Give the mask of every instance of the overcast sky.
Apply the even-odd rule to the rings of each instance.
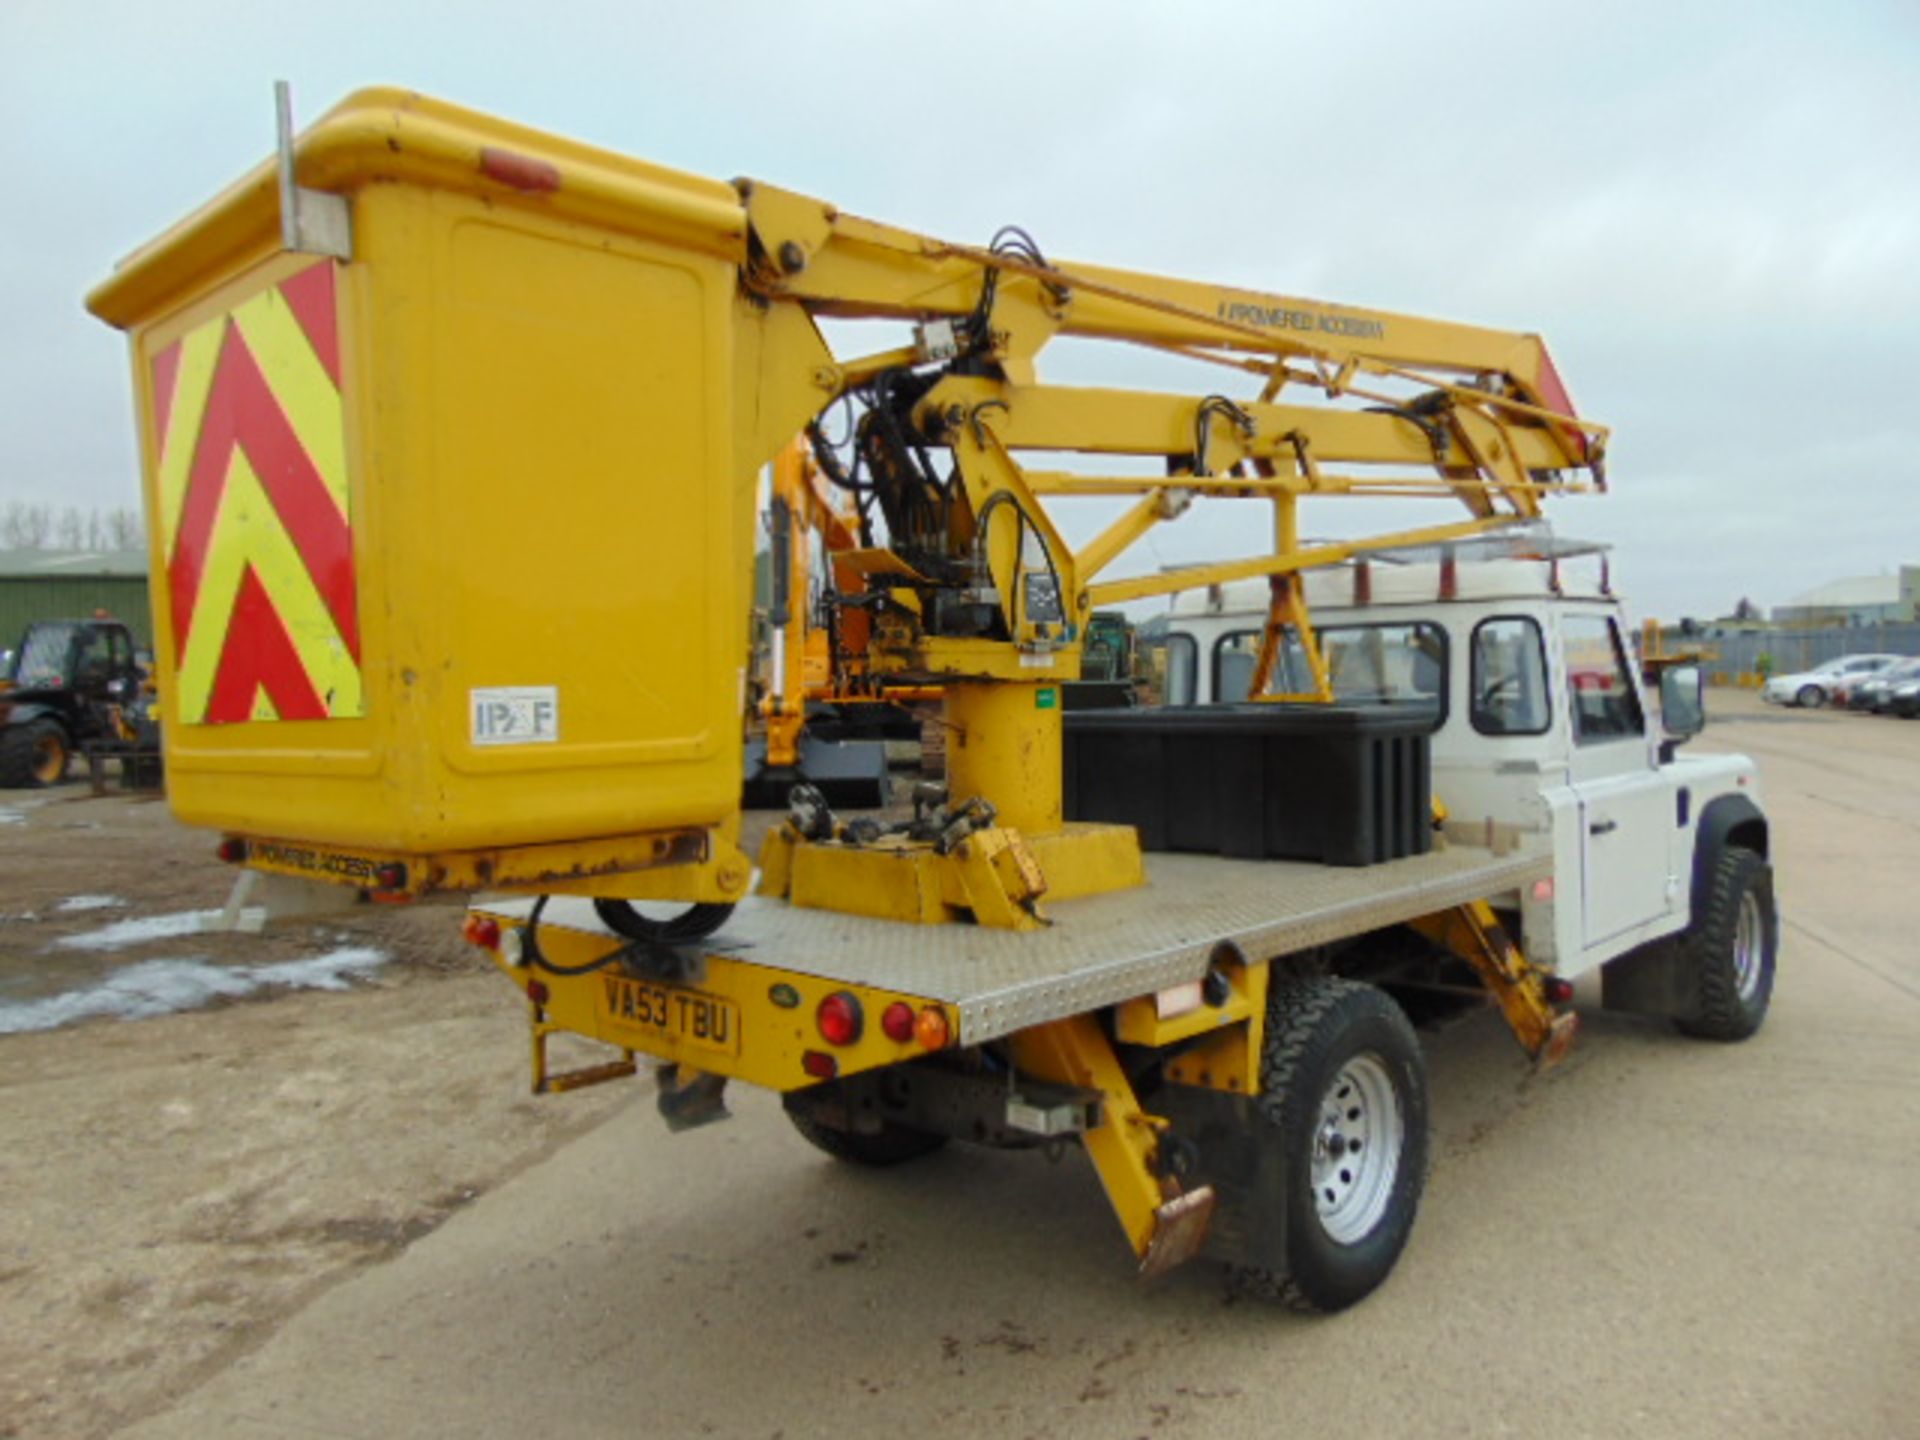
[[[1920,562],[1920,0],[1745,3],[1151,4],[678,3],[244,4],[0,0],[0,497],[109,508],[138,502],[125,341],[81,310],[81,297],[121,255],[184,214],[271,150],[271,81],[287,77],[307,118],[364,84],[392,82],[702,174],[758,176],[881,219],[977,243],[1004,222],[1024,225],[1050,254],[1544,334],[1582,412],[1614,426],[1610,495],[1553,506],[1561,532],[1616,543],[1616,573],[1645,613],[1717,615],[1745,594],[1768,606],[1828,579]],[[1193,517],[1159,534],[1143,565],[1239,552],[1244,528]]]

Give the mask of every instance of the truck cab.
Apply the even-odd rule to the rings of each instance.
[[[1554,877],[1511,899],[1528,957],[1567,979],[1684,931],[1704,898],[1702,874],[1729,840],[1765,857],[1766,837],[1756,766],[1744,756],[1682,756],[1677,747],[1704,722],[1698,669],[1678,666],[1662,681],[1663,703],[1642,689],[1627,609],[1612,591],[1600,547],[1548,540],[1532,556],[1477,559],[1441,556],[1361,563],[1310,574],[1305,589],[1337,702],[1416,709],[1430,715],[1433,787],[1452,831],[1495,843],[1551,847]],[[1244,701],[1267,617],[1268,586],[1256,580],[1182,593],[1173,604],[1167,661],[1169,703],[1216,704]],[[1273,693],[1310,689],[1310,671],[1297,639],[1289,638],[1276,660]]]

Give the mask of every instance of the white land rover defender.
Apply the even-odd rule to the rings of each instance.
[[[1539,557],[1482,559],[1411,553],[1308,574],[1306,593],[1337,701],[1421,709],[1430,715],[1433,790],[1455,832],[1512,844],[1551,845],[1554,873],[1509,900],[1527,958],[1568,981],[1601,966],[1604,1007],[1668,1016],[1689,1034],[1734,1041],[1757,1031],[1769,1005],[1779,935],[1767,830],[1755,764],[1744,756],[1682,756],[1678,747],[1705,724],[1702,677],[1691,665],[1663,673],[1658,716],[1650,713],[1624,607],[1611,590],[1601,548],[1544,537],[1524,547]],[[1269,610],[1267,582],[1249,581],[1180,594],[1172,607],[1164,699],[1171,705],[1244,701]],[[1272,693],[1310,689],[1306,658],[1291,640],[1275,662]]]

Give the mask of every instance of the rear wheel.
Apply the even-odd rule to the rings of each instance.
[[[1696,990],[1693,1014],[1675,1023],[1683,1032],[1703,1038],[1727,1041],[1745,1040],[1759,1030],[1769,1008],[1777,955],[1778,929],[1770,864],[1753,851],[1729,846],[1717,856],[1703,908],[1683,941],[1684,951]]]
[[[914,1129],[883,1120],[877,1133],[863,1133],[827,1126],[807,1114],[789,1108],[787,1114],[796,1131],[816,1148],[837,1159],[867,1166],[882,1167],[904,1163],[937,1151],[947,1143],[947,1136]]]
[[[670,907],[660,907],[661,914],[644,913],[634,902],[614,899],[595,899],[594,908],[600,920],[617,933],[629,939],[661,943],[683,943],[705,938],[720,928],[733,913],[734,905],[700,903],[671,912]]]
[[[1336,1311],[1357,1303],[1386,1279],[1406,1244],[1423,1190],[1428,1154],[1428,1099],[1424,1059],[1405,1013],[1379,989],[1352,981],[1318,978],[1276,984],[1270,996],[1259,1106],[1264,1141],[1282,1147],[1284,1181],[1285,1269],[1237,1267],[1230,1278],[1239,1291],[1308,1311]]]
[[[71,755],[68,739],[62,727],[52,719],[40,718],[11,727],[0,734],[0,785],[9,788],[42,788],[56,784],[65,777]]]

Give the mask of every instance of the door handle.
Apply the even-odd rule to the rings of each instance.
[[[1618,821],[1609,819],[1589,825],[1589,833],[1596,836],[1611,833],[1618,829]]]

